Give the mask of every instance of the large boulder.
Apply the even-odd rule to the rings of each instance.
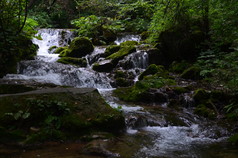
[[[197,28],[198,29],[182,27],[178,26],[174,26],[174,27],[164,31],[159,35],[158,39],[158,43],[156,47],[159,49],[161,54],[164,58],[164,59],[163,63],[159,63],[167,66],[169,65],[174,61],[180,61],[184,60],[189,61],[195,61],[200,52],[201,46],[199,49],[199,47],[204,40],[205,37],[203,32]]]
[[[104,100],[96,89],[90,88],[51,88],[49,89],[39,90],[16,94],[0,95],[0,142],[18,142],[33,143],[41,141],[76,139],[80,138],[82,135],[97,131],[118,132],[124,128],[125,126],[124,118],[120,112],[110,107]]]
[[[102,61],[101,61],[97,63],[96,62],[93,66],[93,70],[100,72],[109,72],[113,70],[114,66],[114,63],[113,65],[112,60],[104,60]]]
[[[60,53],[60,57],[73,57],[80,58],[87,55],[88,53],[89,55],[92,51],[93,53],[94,47],[92,43],[88,38],[84,37],[76,37],[70,44],[68,49],[66,49]]]

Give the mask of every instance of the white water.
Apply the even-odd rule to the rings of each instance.
[[[126,41],[135,41],[140,42],[141,38],[139,35],[124,35],[117,37],[117,38],[115,42],[117,45],[121,45],[119,44],[122,43]]]

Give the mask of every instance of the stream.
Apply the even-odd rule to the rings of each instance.
[[[48,50],[51,46],[67,46],[74,36],[72,31],[65,29],[42,29],[37,32],[43,40],[34,39],[33,42],[39,46],[39,50],[35,60],[23,61],[18,64],[18,74],[8,74],[3,78],[10,80],[28,80],[43,83],[52,83],[58,85],[71,86],[79,88],[84,87],[90,87],[97,88],[100,93],[111,107],[116,108],[122,111],[126,119],[127,130],[115,141],[109,143],[108,149],[114,153],[119,153],[114,157],[131,158],[234,158],[238,157],[238,150],[234,147],[228,145],[227,139],[230,134],[228,130],[219,126],[215,122],[206,120],[195,115],[187,108],[182,109],[182,112],[178,112],[174,109],[167,108],[165,104],[158,106],[145,106],[125,103],[112,96],[113,86],[113,80],[110,73],[100,73],[92,70],[92,64],[94,60],[101,60],[103,59],[97,58],[98,54],[104,53],[106,46],[97,46],[93,52],[85,57],[88,62],[87,67],[81,68],[74,66],[57,63],[58,55]],[[79,155],[80,143],[62,143],[60,144],[48,144],[42,147],[27,150],[23,149],[7,148],[0,144],[0,153],[4,153],[3,157],[19,157],[30,158],[34,157],[65,158],[100,158],[100,156]],[[136,52],[129,55],[119,63],[117,68],[124,71],[130,72],[134,78],[134,83],[138,76],[148,65],[148,56],[146,52],[137,48]],[[136,35],[126,35],[118,37],[114,44],[118,44],[129,40],[140,41],[140,36]],[[192,101],[189,95],[183,95],[184,99],[188,104]],[[130,63],[131,67],[123,68],[124,63]]]

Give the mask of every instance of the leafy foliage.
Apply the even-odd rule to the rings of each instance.
[[[216,53],[215,52],[210,50],[211,51],[203,52],[197,61],[197,65],[202,68],[201,75],[212,81],[212,83],[234,91],[237,91],[238,85],[238,73],[237,75],[238,69],[238,63],[236,59],[237,59],[238,55],[238,51],[236,51],[229,53],[222,52]]]
[[[0,75],[1,78],[5,73],[14,72],[16,68],[16,64],[19,60],[32,58],[35,55],[37,48],[31,41],[32,36],[36,33],[34,29],[37,25],[36,21],[31,19],[27,19],[27,9],[28,1],[26,0],[12,1],[14,0],[2,0],[0,3],[0,45],[1,50],[0,53],[0,68],[1,70]]]

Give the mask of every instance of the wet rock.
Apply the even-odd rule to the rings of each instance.
[[[140,101],[144,102],[153,103],[164,103],[168,101],[168,99],[167,94],[162,92],[158,89],[156,89],[150,88],[150,89],[146,91],[140,95]]]
[[[70,44],[67,50],[68,51],[63,51],[60,53],[60,57],[73,57],[80,58],[86,55],[91,53],[92,51],[93,53],[94,47],[92,43],[88,38],[84,37],[76,37]]]
[[[57,62],[65,64],[68,64],[77,66],[82,67],[86,67],[87,66],[87,62],[85,58],[80,58],[66,57],[61,57],[61,58],[57,60]]]
[[[146,76],[151,75],[153,75],[159,72],[162,73],[166,71],[164,70],[163,66],[158,66],[154,64],[150,64],[152,65],[149,65],[147,69],[142,73],[140,75],[138,79],[141,80]]]
[[[93,70],[100,72],[109,72],[113,70],[114,66],[114,63],[113,65],[112,60],[104,60],[102,61],[101,61],[97,63],[96,62],[93,66]]]
[[[120,45],[111,45],[107,47],[104,53],[104,54],[101,55],[101,56],[106,58],[107,57],[114,53],[115,53],[120,50],[121,46],[120,48]]]
[[[136,49],[135,45],[136,45],[139,43],[135,41],[127,41],[125,42],[124,42],[120,44],[120,48],[119,51],[116,52],[107,57],[107,59],[112,59],[112,60],[115,66],[118,62],[118,61],[122,59],[126,56],[136,51]]]
[[[54,52],[54,54],[59,54],[68,48],[66,47],[60,47],[56,48],[56,50]]]

